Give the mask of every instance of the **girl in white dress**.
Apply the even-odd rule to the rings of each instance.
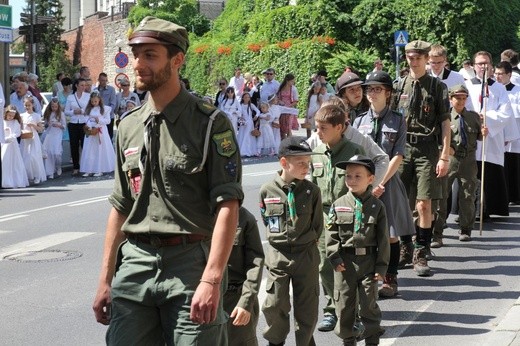
[[[115,155],[111,140],[109,136],[107,126],[110,122],[110,107],[103,105],[103,101],[98,91],[95,91],[90,94],[90,100],[85,111],[87,118],[86,126],[90,129],[90,134],[85,135],[83,148],[80,163],[80,171],[84,172],[83,177],[87,177],[92,174],[96,177],[102,176],[105,173],[114,171],[115,163]]]
[[[254,128],[254,122],[258,119],[258,115],[260,112],[256,106],[251,103],[251,98],[249,93],[245,92],[242,96],[242,98],[240,102],[241,106],[241,118],[239,118],[239,125],[240,123],[237,139],[241,155],[248,157],[253,156],[257,154],[257,142],[255,137],[251,133]]]
[[[41,115],[34,111],[34,100],[33,96],[28,96],[24,98],[24,105],[26,112],[21,114],[23,125],[23,132],[32,133],[32,138],[22,138],[20,145],[21,153],[24,163],[29,181],[31,181],[35,184],[46,181],[46,177],[41,144],[39,133],[43,131],[43,126],[41,120]]]
[[[46,173],[48,179],[53,179],[55,172],[57,176],[61,176],[62,172],[62,158],[63,148],[62,144],[63,132],[66,127],[66,119],[64,114],[62,111],[57,97],[53,97],[46,109],[43,116],[46,129],[46,135],[43,144],[44,161]]]
[[[270,112],[270,108],[268,104],[262,102],[260,105],[260,113],[258,116],[260,123],[259,129],[261,134],[257,138],[257,155],[268,155],[272,156],[275,155],[275,139],[273,133],[273,129],[271,125],[272,119],[272,115]]]
[[[317,82],[313,83],[311,88],[309,91],[307,99],[307,112],[305,122],[308,126],[306,127],[307,137],[308,138],[310,137],[313,130],[315,130],[315,122],[314,117],[316,113],[319,109],[322,103],[323,98],[320,92],[321,88],[321,84],[318,80]]]
[[[280,124],[280,118],[281,114],[298,115],[298,109],[290,107],[282,106],[278,104],[278,97],[275,95],[271,95],[268,100],[269,104],[269,110],[272,116],[272,124],[275,142],[275,151],[278,151],[279,146],[281,141]]]
[[[1,147],[2,180],[1,185],[2,188],[14,188],[25,187],[29,185],[27,174],[20,151],[20,148],[17,139],[21,134],[22,120],[19,113],[14,105],[10,105],[5,108],[4,119],[4,124],[5,142]]]
[[[233,87],[227,87],[225,95],[223,101],[219,105],[219,109],[225,112],[233,127],[236,136],[238,132],[238,119],[241,112],[240,109],[240,104],[236,97],[235,92]]]

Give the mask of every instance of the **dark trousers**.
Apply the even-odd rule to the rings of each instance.
[[[114,118],[111,118],[111,120],[109,124],[107,124],[108,133],[111,140],[113,139],[114,123]]]
[[[83,128],[84,124],[75,124],[69,123],[68,126],[69,136],[70,140],[70,144],[71,156],[73,164],[73,169],[77,171],[80,167],[79,164],[80,150],[83,146],[84,134]]]

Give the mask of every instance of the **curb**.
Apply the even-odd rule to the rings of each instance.
[[[490,334],[490,337],[486,341],[485,345],[502,346],[520,346],[520,297],[516,301],[496,327]]]

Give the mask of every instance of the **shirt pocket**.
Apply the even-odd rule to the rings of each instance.
[[[370,235],[375,236],[375,234],[376,218],[373,216],[367,216],[369,217],[364,220],[364,227],[363,227],[365,235]]]
[[[268,221],[268,231],[271,233],[280,233],[282,226],[282,217],[285,212],[285,203],[270,203],[266,204],[266,208],[265,215]]]
[[[397,138],[397,131],[390,129],[383,129],[383,132],[384,138],[387,142],[394,143],[396,142]]]
[[[354,211],[340,211],[336,210],[336,218],[335,223],[337,224],[338,228],[339,235],[343,243],[349,238],[353,236],[354,226]]]
[[[320,162],[315,162],[317,163],[312,163],[312,176],[317,178],[325,176],[324,175],[324,163]]]
[[[173,155],[169,154],[164,156],[162,159],[162,165],[165,190],[170,198],[182,198],[183,202],[197,200],[199,197],[194,192],[192,185],[200,183],[194,176],[200,163],[198,158],[186,155]]]

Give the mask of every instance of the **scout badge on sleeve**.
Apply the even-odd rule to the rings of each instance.
[[[213,135],[213,140],[216,145],[217,151],[219,155],[226,157],[230,157],[236,153],[237,147],[231,130],[226,130],[226,131],[219,133]]]

